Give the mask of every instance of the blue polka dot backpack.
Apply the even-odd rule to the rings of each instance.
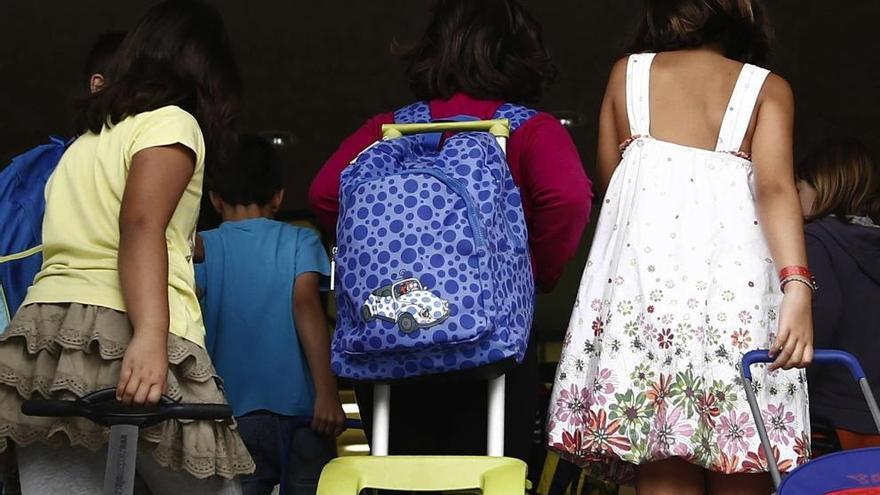
[[[505,158],[506,137],[537,112],[514,104],[503,104],[490,121],[479,121],[463,115],[444,122],[432,122],[428,103],[419,102],[395,111],[395,124],[383,126],[384,139],[362,152],[341,176],[340,209],[334,258],[337,324],[332,347],[332,368],[338,376],[361,381],[385,382],[522,361],[526,348],[533,314],[534,284],[521,199]]]

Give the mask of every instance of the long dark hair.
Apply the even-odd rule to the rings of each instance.
[[[432,9],[432,18],[421,40],[413,46],[405,47],[395,43],[393,50],[403,61],[411,89],[419,99],[447,99],[456,93],[463,92],[475,98],[527,103],[539,100],[544,89],[556,76],[557,71],[543,42],[541,25],[516,0],[437,0]]]
[[[645,16],[637,32],[636,38],[629,51],[633,53],[669,51],[694,48],[708,44],[717,43],[721,45],[726,57],[746,63],[766,65],[769,52],[771,34],[764,6],[760,0],[646,0]]]
[[[105,125],[115,125],[127,117],[169,105],[176,105],[192,114],[197,120],[205,137],[209,160],[223,162],[235,138],[234,128],[240,107],[241,80],[230,48],[222,18],[215,8],[197,0],[167,0],[151,8],[126,37],[105,74],[106,84],[102,90],[82,101],[76,121],[78,131],[99,133]]]
[[[880,224],[880,172],[871,157],[870,151],[861,141],[850,137],[836,137],[827,139],[810,152],[797,166],[797,177],[816,189],[816,196],[813,211],[806,220],[811,221],[833,214],[842,221],[847,221],[848,216],[869,216],[875,223]]]

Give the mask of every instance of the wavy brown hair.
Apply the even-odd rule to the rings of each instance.
[[[646,5],[644,17],[629,51],[633,53],[670,51],[695,48],[709,44],[720,44],[726,57],[745,63],[766,65],[771,41],[771,33],[765,9],[760,0],[645,0]]]
[[[546,86],[555,79],[557,71],[543,42],[541,25],[515,0],[437,0],[432,9],[432,18],[421,39],[413,45],[405,47],[395,43],[391,49],[403,61],[411,89],[419,99],[446,99],[461,91],[477,99],[501,100],[520,103],[530,103],[539,100]]]
[[[798,179],[803,180],[817,191],[812,214],[806,220],[811,221],[833,214],[845,222],[849,216],[869,216],[875,223],[880,224],[880,175],[868,149],[862,142],[854,138],[840,137],[828,139],[819,145],[798,164],[797,171]]]
[[[80,102],[76,123],[77,131],[99,133],[105,125],[113,126],[127,117],[171,105],[178,106],[195,116],[205,137],[208,159],[215,162],[224,160],[235,141],[234,128],[240,105],[241,81],[221,16],[215,8],[197,0],[168,0],[152,7],[125,38],[104,74],[106,83],[103,89]]]

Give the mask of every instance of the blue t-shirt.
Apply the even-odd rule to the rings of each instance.
[[[292,416],[312,416],[314,407],[314,387],[307,361],[301,349],[293,316],[293,290],[296,276],[306,272],[316,272],[325,277],[329,275],[330,267],[327,255],[314,231],[263,218],[223,223],[218,229],[200,233],[204,242],[205,262],[196,265],[196,276],[206,328],[206,347],[220,376],[224,380],[227,397],[236,417],[259,409]]]

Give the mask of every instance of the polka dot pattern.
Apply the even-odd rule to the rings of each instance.
[[[333,370],[339,376],[360,380],[390,380],[477,367],[511,357],[522,360],[526,347],[534,307],[534,286],[521,198],[500,147],[489,133],[459,133],[448,138],[440,151],[424,150],[418,137],[405,137],[376,143],[343,172],[340,193],[340,216],[337,229],[337,326],[333,342]],[[421,101],[394,113],[398,122],[430,121],[429,106]],[[500,108],[495,118],[509,118],[514,129],[536,113],[532,110],[507,103]]]

